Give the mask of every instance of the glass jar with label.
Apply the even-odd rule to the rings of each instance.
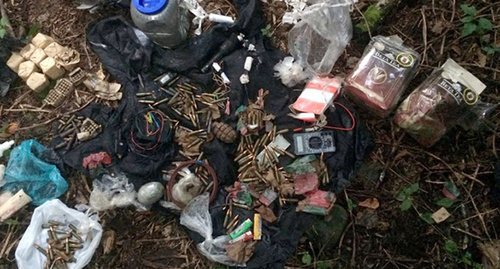
[[[454,127],[457,123],[478,100],[479,96],[486,86],[474,76],[449,58],[442,67],[436,70],[404,100],[397,110],[394,120],[398,126],[402,128],[421,144],[426,147],[430,147],[436,143],[450,128]]]
[[[366,48],[362,57],[352,72],[345,80],[346,84],[347,93],[351,96],[362,106],[367,108],[381,117],[386,117],[397,104],[403,92],[415,74],[419,63],[419,54],[402,44],[402,40],[395,36],[387,37],[375,36]]]

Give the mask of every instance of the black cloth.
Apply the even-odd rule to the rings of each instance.
[[[279,129],[301,127],[302,123],[287,116],[288,106],[296,100],[298,94],[286,87],[275,77],[273,67],[285,56],[282,52],[272,47],[259,31],[263,26],[263,18],[259,0],[237,0],[233,2],[239,11],[237,23],[230,28],[220,25],[213,28],[197,37],[190,39],[184,44],[174,50],[164,49],[149,42],[141,42],[141,34],[137,32],[123,18],[117,17],[106,19],[90,27],[87,36],[92,49],[99,56],[107,71],[123,86],[124,97],[116,111],[101,110],[85,111],[93,115],[103,114],[105,130],[98,138],[86,143],[65,154],[65,161],[75,168],[79,168],[82,157],[101,148],[106,148],[110,154],[116,155],[108,144],[116,139],[116,131],[143,107],[137,104],[135,94],[139,91],[150,91],[158,95],[158,87],[153,82],[153,78],[168,71],[178,73],[202,86],[208,91],[213,91],[215,87],[211,72],[204,74],[200,70],[217,51],[220,45],[233,33],[244,33],[247,40],[256,46],[256,57],[250,74],[250,82],[245,87],[239,83],[239,78],[243,72],[243,66],[247,52],[247,48],[239,47],[222,59],[224,70],[231,81],[231,116],[224,116],[222,120],[235,126],[237,119],[234,115],[235,110],[249,100],[255,101],[261,87],[271,92],[265,99],[265,111],[276,116],[274,122]],[[253,257],[247,264],[247,268],[283,268],[285,262],[293,252],[302,234],[308,229],[315,219],[313,215],[295,212],[295,206],[291,205],[280,208],[275,201],[271,206],[278,218],[276,223],[263,225],[263,239],[257,243]],[[339,192],[354,178],[354,170],[369,150],[371,141],[367,130],[351,106],[344,100],[338,100],[352,111],[357,122],[354,130],[349,132],[335,131],[337,152],[325,155],[332,183],[323,189]],[[233,160],[236,149],[236,144],[226,144],[215,139],[203,145],[202,149],[210,164],[216,169],[220,182],[219,195],[210,208],[213,222],[214,237],[225,232],[222,226],[224,215],[222,208],[227,194],[223,188],[234,183],[237,177],[237,166]],[[136,179],[147,171],[150,175],[146,180],[155,180],[162,166],[169,161],[158,155],[159,159],[149,160],[150,166],[130,169],[137,164],[124,159],[117,163],[118,169],[125,169],[129,176]],[[341,126],[351,126],[350,116],[342,110],[333,111],[329,111],[327,116],[330,125]],[[240,214],[240,220],[253,217],[252,212],[235,208],[235,214]],[[190,232],[190,237],[197,242],[201,242],[202,238],[194,232]],[[170,116],[175,117],[165,105],[159,107]],[[285,156],[280,161],[283,166],[292,160]],[[146,89],[141,89],[138,76],[142,77]],[[285,135],[288,141],[292,142],[292,132]]]
[[[0,98],[5,96],[10,89],[11,85],[13,85],[17,80],[17,75],[5,64],[11,55],[11,52],[19,50],[24,43],[23,41],[19,40],[13,39],[7,36],[6,36],[1,39],[0,46]]]

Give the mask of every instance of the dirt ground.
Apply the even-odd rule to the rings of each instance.
[[[475,263],[481,263],[482,255],[477,243],[499,239],[500,227],[500,212],[489,196],[494,185],[493,172],[498,155],[500,111],[497,107],[476,130],[455,127],[431,149],[423,148],[388,119],[380,119],[365,113],[360,113],[373,135],[375,147],[358,172],[357,179],[339,197],[339,204],[350,211],[350,221],[335,251],[321,251],[321,246],[304,236],[295,253],[285,265],[289,268],[472,268]],[[369,33],[355,29],[352,41],[335,66],[332,75],[345,75],[360,55],[372,35],[398,35],[410,46],[420,53],[423,60],[418,74],[409,87],[414,88],[448,58],[452,58],[484,82],[488,86],[481,96],[483,101],[496,104],[500,103],[500,53],[488,56],[482,48],[486,43],[500,45],[500,2],[491,0],[472,1],[438,0],[400,0],[391,2],[381,20]],[[176,218],[152,212],[138,213],[131,208],[105,212],[101,217],[105,235],[88,268],[225,268],[210,262],[200,256]],[[113,15],[129,16],[127,12],[111,7],[100,8],[93,13],[75,9],[77,3],[67,0],[36,1],[32,0],[4,0],[5,8],[16,34],[22,27],[25,33],[37,24],[40,32],[51,35],[61,43],[79,51],[82,56],[81,68],[96,71],[101,68],[98,59],[86,45],[85,30],[91,23]],[[19,129],[10,137],[20,141],[27,138],[35,138],[48,145],[54,117],[65,111],[78,109],[77,104],[68,103],[56,110],[39,109],[42,99],[20,82],[0,103],[0,128],[13,123],[19,124]],[[16,268],[14,253],[18,242],[29,223],[33,208],[24,209],[15,216],[16,223],[0,224],[0,268]],[[272,44],[287,51],[287,33],[290,27],[281,23],[281,16],[288,8],[282,1],[270,1],[262,4],[270,26]],[[460,192],[459,199],[448,209],[452,216],[447,221],[439,224],[429,224],[419,215],[440,209],[436,203],[446,182],[454,182]],[[475,34],[461,38],[463,14],[459,6],[465,3],[476,6],[478,17],[490,20],[494,25],[486,40]],[[62,200],[70,206],[88,201],[91,182],[75,172],[68,180],[70,187]],[[412,196],[413,202],[410,210],[402,211],[396,196],[403,188],[418,181],[421,186]],[[218,10],[223,14],[236,14],[229,0],[210,0],[203,3],[207,11]],[[364,23],[363,13],[369,5],[379,1],[359,1],[352,13],[353,24]],[[377,198],[381,205],[374,212],[354,205],[368,198]],[[449,241],[455,242],[459,250],[449,252]],[[306,252],[313,258],[311,263],[303,262]],[[83,94],[82,98],[86,101],[91,97]]]

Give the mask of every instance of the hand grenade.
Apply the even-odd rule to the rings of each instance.
[[[217,138],[226,143],[232,143],[236,140],[237,136],[237,134],[235,130],[229,125],[225,123],[218,122],[214,122],[213,125],[213,132]]]

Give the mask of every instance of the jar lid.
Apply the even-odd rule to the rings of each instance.
[[[167,3],[168,5],[168,0],[132,0],[132,2],[135,8],[140,12],[146,14],[152,14],[156,13],[162,9]]]

